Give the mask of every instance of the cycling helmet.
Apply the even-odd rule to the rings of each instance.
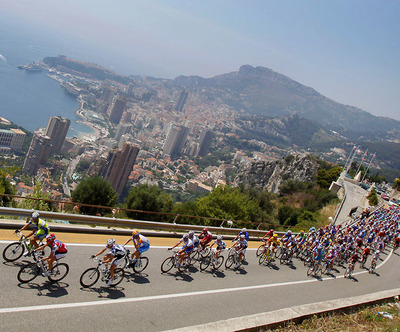
[[[304,230],[301,230],[300,232],[301,234],[304,233]]]
[[[113,239],[108,239],[107,242],[107,247],[113,246],[115,244],[115,240]]]
[[[274,233],[274,229],[272,227],[270,230],[271,233]]]
[[[288,234],[292,234],[292,231],[290,230],[287,231]]]
[[[276,238],[279,236],[277,234],[272,234],[274,235],[271,237]]]
[[[220,241],[224,238],[223,237],[222,235],[218,235],[217,238],[218,241]]]
[[[241,234],[240,237],[241,239],[245,239],[245,235],[243,234]]]
[[[139,235],[140,231],[139,233],[139,230],[135,229],[137,230],[135,230],[132,232],[132,236],[135,236]]]
[[[243,233],[247,231],[246,227],[245,229],[244,227],[241,231],[242,233],[243,231]]]
[[[31,219],[38,219],[39,217],[39,213],[37,212],[33,212],[31,217],[33,218]]]
[[[53,241],[56,237],[54,233],[50,233],[52,234],[47,235],[46,240],[49,241]]]
[[[205,227],[203,230],[203,232],[208,232],[209,228],[208,230],[208,227]]]
[[[183,237],[184,240],[188,239],[189,235],[187,234],[186,233]]]
[[[195,234],[194,231],[190,231],[188,234],[189,236],[193,236]]]

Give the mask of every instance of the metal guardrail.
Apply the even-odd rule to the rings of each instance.
[[[201,232],[204,226],[181,224],[167,223],[148,221],[114,218],[76,214],[71,214],[43,211],[38,211],[41,218],[46,219],[67,221],[72,224],[82,224],[98,226],[115,227],[129,228],[133,229],[137,228],[140,229],[157,230],[173,232],[186,232],[191,230]],[[32,210],[4,207],[0,207],[0,215],[21,217],[26,218],[31,216]],[[237,235],[242,229],[207,226],[212,233],[216,234]],[[250,236],[257,237],[265,236],[266,231],[254,230],[247,230]]]

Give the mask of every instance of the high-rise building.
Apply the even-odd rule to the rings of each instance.
[[[175,157],[180,155],[184,146],[186,142],[189,131],[189,128],[182,125],[178,125],[172,124],[170,128],[165,142],[163,148],[163,154],[170,155],[171,157]]]
[[[122,123],[124,124],[119,124],[117,127],[115,136],[114,137],[115,140],[118,141],[120,140],[121,136],[122,136],[128,133],[132,130],[132,125],[126,124]]]
[[[117,124],[120,122],[121,118],[126,106],[127,101],[125,97],[120,96],[116,98],[112,104],[110,110],[110,122]]]
[[[180,95],[179,99],[176,105],[175,110],[179,112],[182,112],[183,108],[188,97],[189,92],[187,90],[183,90]]]
[[[69,129],[70,124],[70,120],[59,116],[51,116],[48,123],[45,133],[45,137],[46,136],[50,137],[52,146],[51,153],[56,153],[61,151],[64,142]]]
[[[210,130],[204,130],[200,136],[199,141],[199,145],[198,156],[203,156],[207,155],[208,152],[211,145],[212,141],[214,137],[214,133]]]
[[[140,149],[138,146],[130,142],[124,142],[122,150],[117,149],[110,151],[108,156],[106,165],[103,173],[105,178],[109,181],[116,192],[121,195],[126,184],[129,176],[132,171],[135,162]]]
[[[46,163],[52,148],[51,143],[51,138],[42,134],[35,132],[30,145],[22,170],[23,173],[27,173],[35,176],[41,164],[45,164]]]
[[[22,147],[26,135],[22,130],[18,129],[13,128],[9,129],[0,129],[0,148],[4,148],[12,150],[19,151]]]

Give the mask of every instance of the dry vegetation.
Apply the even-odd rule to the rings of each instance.
[[[305,320],[301,323],[297,324],[292,323],[284,327],[273,330],[275,332],[288,332],[313,331],[326,332],[337,331],[360,332],[369,331],[367,332],[378,331],[400,331],[400,304],[396,302],[372,307],[367,307],[351,314],[347,314],[341,313],[328,315],[323,317],[314,317]],[[392,319],[385,317],[377,312],[387,312],[394,318]]]

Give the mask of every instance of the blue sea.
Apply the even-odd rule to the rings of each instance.
[[[36,73],[28,72],[17,68],[18,65],[41,61],[45,56],[55,56],[59,54],[66,54],[68,50],[68,43],[54,42],[45,31],[32,32],[25,26],[17,25],[13,22],[8,22],[0,17],[2,21],[0,25],[0,116],[30,131],[34,131],[40,128],[46,127],[50,116],[62,116],[71,120],[71,125],[67,137],[78,136],[82,133],[94,133],[93,129],[81,123],[75,123],[80,119],[74,114],[80,105],[75,97],[67,93],[58,82],[46,76],[46,72]]]

